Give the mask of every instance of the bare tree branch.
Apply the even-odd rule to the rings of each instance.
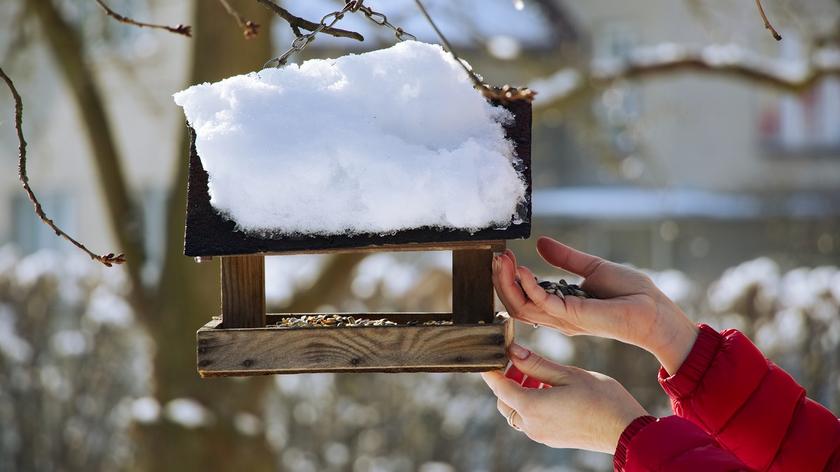
[[[825,76],[840,76],[840,48],[821,48],[814,50],[811,56],[800,61],[765,58],[735,45],[717,45],[695,48],[672,44],[663,44],[654,47],[642,48],[632,51],[625,59],[595,60],[588,69],[565,68],[547,78],[534,81],[528,86],[539,93],[534,105],[545,106],[574,97],[589,87],[604,87],[618,80],[648,78],[686,72],[700,73],[745,80],[781,90],[795,92],[807,90]]]
[[[765,28],[770,31],[774,39],[778,41],[782,40],[782,37],[772,25],[766,15],[760,0],[755,0],[756,5],[760,15],[764,23]]]
[[[251,39],[257,36],[260,25],[244,18],[240,13],[231,6],[227,0],[218,0],[227,13],[233,17],[241,28],[243,28],[243,34],[246,39]]]
[[[293,29],[304,29],[309,31],[313,31],[318,28],[319,24],[307,20],[294,15],[271,0],[256,0],[261,4],[288,22]],[[320,32],[337,37],[342,37],[354,39],[360,41],[364,41],[364,37],[359,33],[342,29],[329,27],[324,29]]]
[[[118,244],[130,263],[126,265],[126,271],[132,287],[130,298],[138,311],[145,312],[147,304],[140,272],[145,260],[145,255],[139,210],[132,199],[115,139],[100,88],[95,80],[95,76],[84,56],[84,46],[79,34],[61,15],[52,0],[27,0],[27,5],[31,8],[40,24],[42,35],[55,63],[57,70],[66,83],[68,91],[76,104],[82,132],[86,135],[92,159],[104,197],[103,201],[107,216],[106,220]]]
[[[120,14],[116,12],[109,7],[101,0],[95,0],[98,5],[110,16],[116,20],[123,23],[141,27],[166,30],[173,33],[191,37],[191,27],[187,25],[179,24],[173,27],[165,25],[161,25],[142,22],[133,19]]]
[[[11,78],[0,67],[0,77],[4,80],[14,99],[14,105],[15,129],[19,145],[18,175],[24,189],[33,205],[36,215],[59,236],[65,239],[87,254],[92,259],[100,262],[106,266],[110,267],[115,264],[122,264],[126,260],[124,254],[109,253],[104,255],[99,255],[89,250],[86,246],[69,235],[54,223],[45,213],[40,202],[35,195],[30,186],[26,168],[27,160],[27,144],[22,131],[23,106],[21,98]]]

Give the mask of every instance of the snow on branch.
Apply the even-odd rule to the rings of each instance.
[[[109,267],[115,264],[123,264],[126,260],[123,254],[116,255],[112,253],[101,255],[96,254],[89,250],[86,246],[69,235],[56,225],[53,220],[46,216],[41,204],[30,187],[26,168],[27,158],[26,150],[27,144],[22,131],[23,107],[22,100],[11,78],[0,67],[0,77],[4,80],[12,95],[15,105],[14,109],[15,129],[19,145],[19,155],[18,174],[23,187],[33,205],[36,215],[58,236],[62,237],[73,244],[93,259]]]
[[[702,73],[750,81],[786,91],[801,91],[807,89],[824,76],[840,75],[840,48],[826,47],[814,50],[810,55],[799,60],[775,59],[760,55],[734,44],[714,45],[702,47],[693,47],[670,43],[663,44],[635,49],[622,58],[599,59],[591,62],[588,70],[565,68],[546,78],[535,80],[528,87],[537,92],[535,106],[545,106],[570,98],[590,87],[601,87],[622,79],[640,79],[684,72]]]

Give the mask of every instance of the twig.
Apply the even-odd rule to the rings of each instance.
[[[243,34],[246,39],[251,39],[257,36],[260,25],[244,18],[241,14],[232,7],[227,0],[219,0],[220,4],[224,7],[228,14],[232,16],[240,27],[243,28]]]
[[[127,17],[116,12],[110,8],[101,0],[95,0],[104,11],[111,17],[120,22],[140,27],[145,27],[157,29],[162,29],[173,33],[191,37],[191,27],[187,25],[179,24],[173,27],[170,26],[140,22],[131,18]]]
[[[110,267],[114,264],[123,264],[126,260],[124,254],[109,253],[105,255],[99,255],[92,252],[84,245],[60,229],[44,212],[41,204],[36,197],[30,186],[26,168],[27,157],[26,152],[27,143],[23,135],[22,126],[23,107],[21,98],[10,77],[0,67],[0,77],[4,80],[12,95],[15,103],[15,128],[19,144],[19,152],[18,175],[24,189],[29,199],[33,204],[36,215],[59,236],[70,242],[93,259],[100,262],[106,266]]]
[[[415,4],[439,37],[445,48],[461,66],[467,74],[476,89],[480,91],[486,99],[501,102],[521,100],[532,101],[536,93],[527,88],[517,88],[506,85],[502,87],[497,87],[484,83],[478,75],[460,58],[452,47],[448,40],[433,20],[420,0],[415,0]]]
[[[782,40],[782,36],[778,32],[772,25],[766,15],[760,0],[755,0],[756,5],[758,9],[760,15],[764,23],[765,28],[770,31],[774,39],[778,41]]]
[[[766,58],[734,45],[712,45],[699,48],[674,44],[662,44],[657,46],[632,49],[623,60],[601,64],[594,62],[589,67],[561,69],[548,78],[533,81],[529,85],[540,92],[539,99],[535,103],[535,107],[545,107],[563,100],[568,100],[585,91],[608,86],[619,80],[650,79],[688,72],[711,75],[746,81],[787,92],[801,92],[807,90],[824,77],[840,77],[840,59],[835,59],[839,53],[834,47],[815,49],[807,63],[807,67],[792,74],[784,60]]]
[[[315,23],[302,18],[298,17],[281,7],[271,0],[256,0],[261,4],[288,22],[294,31],[297,27],[296,35],[299,36],[299,29],[301,28],[309,31],[313,31],[319,27],[319,23]],[[329,27],[323,29],[321,32],[337,37],[344,37],[354,39],[360,41],[364,41],[364,37],[360,34],[356,32],[335,28]]]

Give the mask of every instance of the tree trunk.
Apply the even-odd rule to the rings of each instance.
[[[186,397],[198,400],[213,413],[215,420],[210,426],[193,430],[165,421],[139,430],[143,453],[145,470],[274,470],[274,458],[263,436],[248,437],[236,432],[232,420],[238,412],[249,412],[260,416],[262,391],[267,382],[267,378],[253,378],[241,383],[230,379],[201,380],[197,375],[195,361],[195,331],[220,311],[220,272],[218,258],[211,263],[197,264],[183,255],[183,241],[185,213],[188,152],[188,139],[185,125],[178,145],[175,178],[167,203],[166,242],[164,266],[156,296],[156,309],[148,328],[157,345],[154,364],[155,396],[163,403],[178,397]],[[230,2],[246,18],[261,25],[258,37],[246,41],[241,30],[217,1],[197,0],[194,5],[190,84],[213,81],[259,69],[272,53],[270,37],[271,14],[254,2],[243,0]]]

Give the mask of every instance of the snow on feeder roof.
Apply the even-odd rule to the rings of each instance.
[[[506,240],[530,236],[530,170],[531,94],[500,88],[501,107],[490,104],[465,76],[462,67],[438,46],[406,41],[388,49],[329,60],[316,60],[195,86],[175,95],[176,102],[183,107],[192,130],[184,253],[189,256],[221,256],[221,315],[197,331],[197,365],[201,376],[232,376],[312,372],[397,372],[480,371],[503,368],[507,361],[505,350],[513,337],[513,323],[494,312],[491,263],[494,252],[504,250]],[[264,255],[359,251],[452,251],[452,312],[308,314],[266,314]]]
[[[512,123],[513,116],[507,109],[489,104],[475,89],[457,63],[440,46],[408,41],[383,50],[325,60],[312,60],[296,65],[233,77],[211,84],[196,85],[174,95],[196,133],[195,148],[209,177],[209,193],[213,207],[235,222],[238,230],[264,235],[290,235],[381,234],[422,227],[469,230],[506,227],[516,220],[526,193],[526,182],[517,170],[519,163],[503,125]]]

